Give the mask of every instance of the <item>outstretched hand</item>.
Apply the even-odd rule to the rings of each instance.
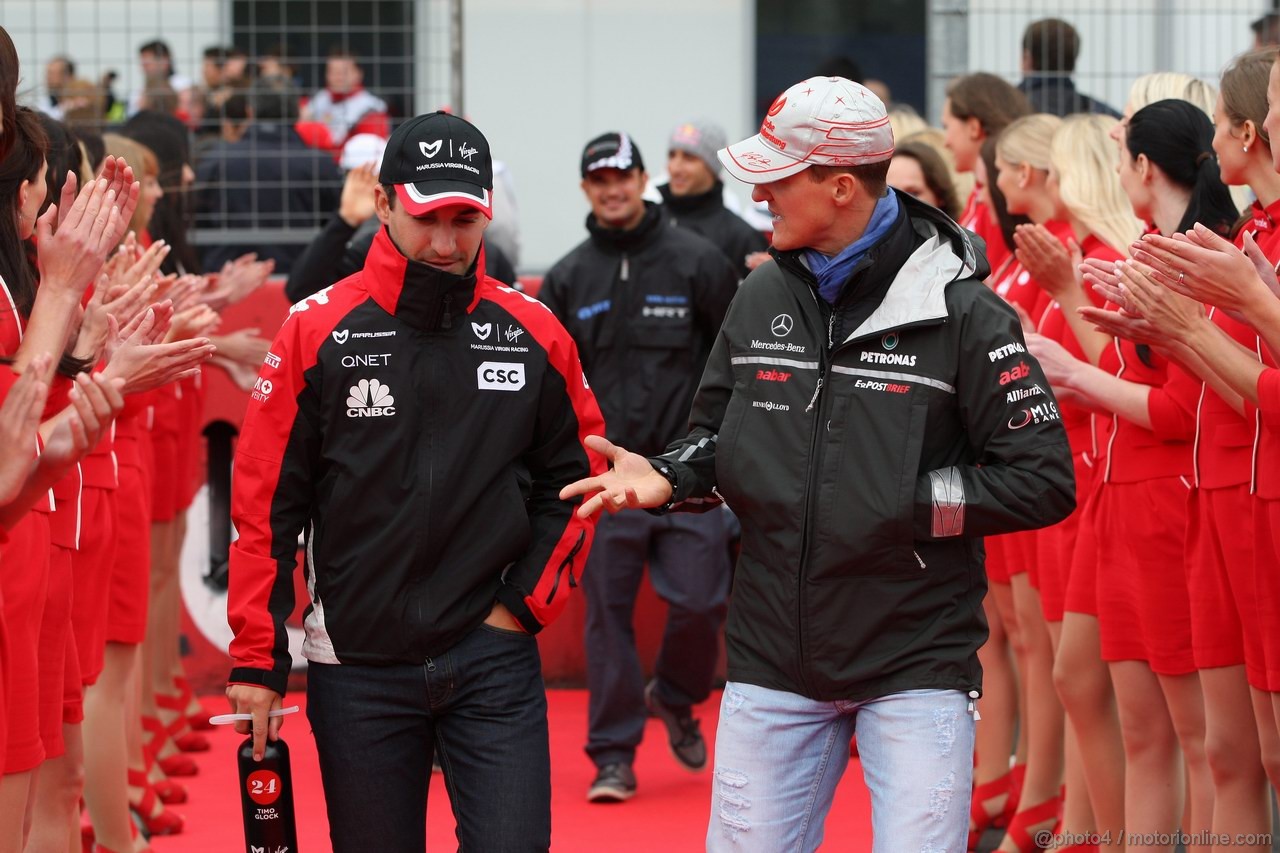
[[[651,465],[645,457],[615,445],[602,436],[588,436],[585,441],[588,448],[601,454],[610,462],[611,468],[603,474],[579,480],[564,487],[559,494],[562,501],[579,496],[588,496],[576,512],[580,518],[588,518],[603,509],[611,514],[626,508],[655,508],[665,505],[672,495],[672,484]]]

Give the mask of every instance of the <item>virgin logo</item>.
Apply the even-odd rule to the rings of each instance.
[[[771,117],[776,116],[783,108],[786,102],[786,98],[784,94],[778,98],[771,106],[767,112],[767,115]]]

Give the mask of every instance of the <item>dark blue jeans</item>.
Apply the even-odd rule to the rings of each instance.
[[[722,509],[705,514],[674,513],[659,517],[640,512],[602,514],[581,583],[588,599],[585,638],[589,699],[588,755],[599,768],[612,762],[632,762],[647,719],[643,696],[645,684],[633,626],[634,608],[646,564],[654,590],[668,605],[667,619],[654,670],[658,698],[669,705],[686,706],[706,701],[712,687],[719,651],[720,633],[726,616],[730,579],[728,515]]]
[[[550,844],[550,769],[546,700],[537,642],[532,636],[481,625],[444,654],[422,664],[386,666],[310,664],[308,676],[308,714],[317,744],[334,853],[421,853],[425,848],[425,817],[433,753],[438,752],[455,818],[460,851],[546,851]]]

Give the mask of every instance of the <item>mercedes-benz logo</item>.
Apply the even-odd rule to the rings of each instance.
[[[792,330],[794,324],[791,315],[783,313],[776,316],[772,321],[771,330],[774,335],[778,337],[782,337],[788,335]]]

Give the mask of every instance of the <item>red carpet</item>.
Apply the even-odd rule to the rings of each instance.
[[[694,851],[703,850],[710,804],[711,772],[691,774],[678,767],[670,756],[661,724],[651,720],[637,758],[638,794],[624,805],[588,805],[584,795],[595,771],[582,750],[586,729],[586,692],[581,690],[553,690],[549,692],[553,803],[553,850],[568,853]],[[153,841],[155,853],[223,853],[243,847],[235,753],[242,738],[227,726],[212,733],[213,751],[197,756],[201,775],[187,781],[191,797],[190,802],[173,808],[187,818],[184,834]],[[289,716],[281,733],[291,749],[300,853],[330,852],[324,804],[315,749],[304,714]],[[870,806],[857,761],[850,764],[827,822],[824,850],[859,853],[870,850]],[[454,823],[442,780],[437,775],[431,785],[428,810],[428,850],[435,851],[457,850]],[[713,739],[719,702],[719,693],[697,711],[709,743]],[[225,699],[210,697],[204,701],[211,714],[226,712]],[[289,703],[305,701],[303,694],[290,694]]]

